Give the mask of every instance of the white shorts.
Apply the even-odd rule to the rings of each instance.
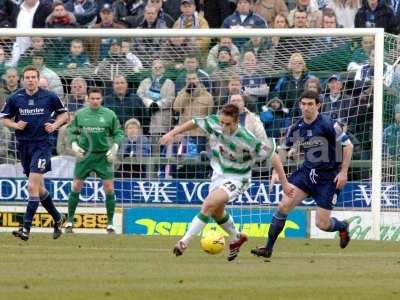
[[[213,175],[211,179],[211,183],[209,187],[209,193],[221,187],[228,195],[230,201],[234,199],[243,193],[247,190],[250,184],[250,180],[251,179],[237,176],[221,175]]]

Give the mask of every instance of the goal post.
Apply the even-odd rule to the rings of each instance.
[[[385,48],[386,39],[391,37],[385,34],[383,29],[366,28],[362,29],[230,29],[64,29],[34,29],[26,31],[5,28],[1,30],[0,43],[11,61],[17,37],[41,37],[56,48],[55,55],[51,56],[55,66],[63,60],[57,53],[68,53],[70,44],[73,39],[82,40],[89,48],[101,47],[101,43],[96,44],[95,39],[132,39],[132,54],[137,55],[142,61],[139,71],[130,66],[128,72],[113,64],[105,65],[104,70],[100,70],[102,60],[93,61],[91,56],[91,68],[69,69],[65,67],[55,67],[53,71],[61,77],[63,97],[68,96],[70,78],[81,77],[87,79],[88,85],[95,85],[101,80],[105,91],[113,90],[113,82],[119,73],[129,78],[134,77],[135,94],[142,96],[140,84],[151,75],[151,64],[155,57],[168,60],[176,74],[182,74],[182,62],[179,70],[174,66],[185,57],[184,49],[172,43],[163,43],[172,38],[189,40],[193,42],[189,48],[191,55],[201,53],[200,67],[208,72],[209,79],[205,80],[199,72],[199,79],[214,99],[208,112],[217,112],[220,104],[215,98],[222,99],[221,93],[228,89],[228,85],[216,85],[214,81],[227,81],[237,75],[242,85],[241,92],[254,96],[253,111],[262,121],[265,128],[269,129],[270,116],[267,104],[275,98],[288,102],[294,108],[288,118],[291,123],[299,116],[295,113],[298,94],[292,88],[284,91],[277,89],[287,71],[287,67],[293,53],[299,53],[302,60],[309,65],[310,78],[318,74],[322,96],[327,95],[327,83],[333,75],[342,77],[346,84],[343,88],[350,98],[351,104],[347,109],[356,115],[351,118],[362,123],[352,127],[352,132],[358,143],[357,157],[352,165],[350,188],[343,192],[345,201],[338,206],[339,210],[363,210],[371,213],[371,233],[368,238],[379,240],[381,235],[381,204],[385,165],[383,152],[384,106],[384,64],[388,52]],[[144,164],[148,167],[144,173],[135,179],[130,176],[133,171],[116,173],[120,176],[116,185],[117,196],[126,198],[119,200],[119,205],[123,207],[146,204],[152,202],[157,205],[174,203],[188,205],[195,197],[198,205],[203,199],[205,189],[200,191],[210,176],[196,177],[199,168],[194,168],[194,176],[187,170],[182,177],[176,176],[166,177],[165,173],[187,165],[208,165],[207,150],[193,157],[189,155],[189,144],[180,149],[181,142],[169,157],[168,150],[161,155],[160,149],[145,157],[126,157],[121,163],[132,162]],[[235,208],[234,213],[239,214],[242,219],[261,219],[262,209],[275,209],[281,191],[280,187],[274,188],[272,194],[268,194],[268,171],[259,166],[253,173],[254,184],[243,198],[233,203]],[[361,70],[362,65],[368,64],[365,55],[358,62],[357,69],[348,70],[347,66],[355,47],[362,49],[360,40],[366,37],[373,37],[374,58],[373,67],[373,81],[365,84],[373,86],[372,117],[368,98],[360,109],[354,99],[359,97],[359,87],[355,85],[354,74]],[[220,37],[230,37],[238,49],[236,65],[232,65],[229,72],[217,72],[212,76],[213,69],[208,69],[207,56]],[[261,85],[254,88],[254,83],[247,73],[243,57],[244,51],[240,51],[243,41],[252,37],[262,37],[269,46],[254,67],[264,79],[267,87]],[[152,133],[153,127],[149,116],[148,135],[152,148],[157,142],[156,136],[161,132]],[[370,199],[370,203],[358,204],[357,184],[363,186],[364,198]],[[176,90],[170,97],[170,112],[180,112],[180,107],[172,107],[181,90]],[[180,122],[180,117],[173,113],[169,113],[167,126],[172,127]],[[110,107],[121,112],[124,122],[133,116],[121,107]],[[291,170],[300,162],[293,159],[286,167]],[[337,45],[338,52],[331,51],[328,40]],[[398,186],[399,182],[396,176],[391,176],[391,184]],[[96,201],[91,203],[91,195],[85,195],[88,205],[97,205]],[[169,200],[170,190],[174,186],[175,200]],[[96,190],[101,196],[101,188],[92,186],[88,193]],[[137,44],[146,46],[139,56]],[[393,64],[400,55],[398,52],[388,63]],[[189,199],[187,204],[178,199],[183,195]],[[191,181],[178,188],[179,182]],[[161,164],[165,176],[160,178]],[[281,39],[275,45],[273,39],[277,37]],[[65,166],[71,166],[71,161],[63,162]],[[55,182],[54,189],[59,192],[60,188]],[[150,111],[150,101],[144,105]],[[176,85],[177,75],[172,82]],[[176,191],[181,187],[181,195]],[[311,203],[306,201],[305,208]],[[46,51],[43,55],[52,55]],[[186,155],[178,151],[187,151]],[[371,127],[372,135],[368,136]],[[234,58],[233,49],[230,54]],[[243,210],[248,207],[251,211]],[[60,43],[64,39],[67,43]],[[211,83],[207,87],[207,80]],[[399,201],[396,205],[399,210]],[[297,157],[301,160],[301,154]]]

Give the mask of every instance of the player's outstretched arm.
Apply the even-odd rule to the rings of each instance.
[[[351,161],[353,150],[353,144],[350,142],[344,146],[343,147],[343,158],[341,166],[341,169],[337,176],[335,177],[334,182],[336,182],[336,188],[338,189],[342,189],[345,185],[347,181],[348,175],[348,171]]]
[[[176,135],[181,134],[181,133],[195,129],[198,126],[191,120],[177,126],[173,129],[161,137],[160,142],[161,145],[166,145],[172,143]]]

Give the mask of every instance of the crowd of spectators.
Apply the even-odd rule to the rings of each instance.
[[[161,177],[207,178],[210,169],[204,161],[207,157],[207,141],[203,132],[195,130],[180,138],[170,147],[161,147],[158,143],[159,138],[174,126],[195,117],[201,117],[217,112],[222,105],[231,102],[239,106],[241,114],[240,122],[261,139],[268,137],[281,141],[287,129],[300,115],[297,100],[304,90],[314,90],[320,94],[323,103],[321,111],[341,123],[347,131],[356,147],[355,159],[371,159],[371,151],[374,38],[367,36],[362,38],[342,38],[326,36],[316,38],[304,37],[236,38],[222,37],[218,39],[187,37],[161,38],[157,37],[107,38],[57,38],[35,37],[0,38],[0,74],[2,78],[0,89],[0,106],[4,104],[8,96],[22,86],[19,75],[24,66],[32,64],[40,70],[41,87],[53,91],[63,99],[72,119],[76,110],[84,106],[89,86],[98,86],[104,89],[104,105],[115,111],[127,137],[120,149],[120,164],[118,170],[122,176],[145,177],[151,172]],[[150,28],[324,28],[383,27],[387,33],[399,34],[400,29],[400,0],[328,0],[324,1],[308,0],[287,1],[283,0],[201,0],[66,0],[62,1],[40,0],[0,0],[0,26],[25,30],[33,28],[140,28],[144,30]],[[159,161],[157,167],[151,170],[142,164],[144,157],[181,157],[201,160],[200,166],[183,164],[170,165]],[[13,133],[1,126],[0,163],[6,163],[14,159]],[[65,133],[66,125],[54,137],[54,154],[64,156],[72,155]],[[390,144],[393,145],[393,129],[388,129]],[[134,158],[136,162],[129,165],[122,162]]]

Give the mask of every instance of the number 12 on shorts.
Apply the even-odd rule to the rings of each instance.
[[[42,169],[41,170],[45,169],[46,165],[46,159],[38,159],[38,169]]]

